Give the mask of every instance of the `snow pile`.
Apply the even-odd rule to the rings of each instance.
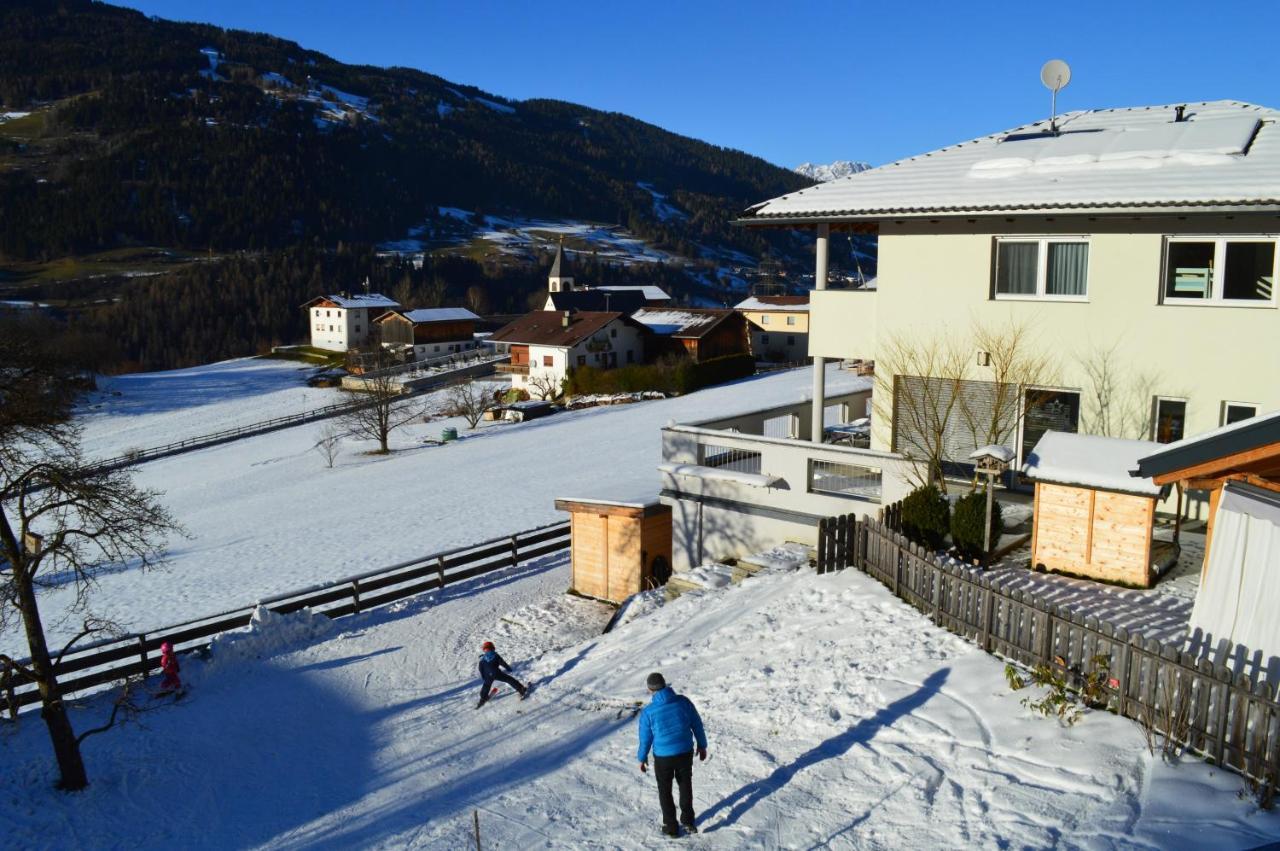
[[[767,551],[750,555],[740,560],[765,568],[766,572],[787,572],[794,571],[809,564],[809,548],[802,544],[794,542],[786,542]]]
[[[601,633],[615,613],[615,609],[607,603],[568,594],[563,594],[534,602],[501,616],[495,627],[488,633],[499,649],[512,643],[518,638],[527,644],[531,639],[547,649],[559,649],[585,641]]]
[[[732,581],[734,571],[731,566],[719,563],[709,563],[675,574],[680,580],[707,589],[715,589],[727,587]]]
[[[634,620],[648,616],[665,604],[666,600],[665,590],[661,588],[655,588],[647,591],[636,593],[627,598],[619,608],[614,619],[614,625],[615,629]]]
[[[326,616],[304,609],[288,614],[280,614],[260,605],[254,611],[247,631],[236,631],[215,636],[210,646],[211,668],[267,658],[298,649],[330,636],[334,630],[334,622]]]

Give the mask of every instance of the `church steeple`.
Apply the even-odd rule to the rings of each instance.
[[[548,282],[549,292],[573,291],[574,287],[574,280],[572,275],[566,273],[568,265],[565,257],[563,245],[563,236],[557,247],[556,255],[549,273]]]

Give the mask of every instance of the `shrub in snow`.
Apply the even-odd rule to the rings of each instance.
[[[961,557],[966,559],[983,558],[987,554],[983,552],[984,538],[984,526],[986,511],[986,491],[974,491],[959,498],[952,509],[950,524],[950,532],[952,541]],[[990,541],[994,547],[1003,531],[1001,508],[999,501],[993,501]]]
[[[905,497],[902,503],[901,520],[904,534],[916,542],[922,543],[934,550],[942,549],[949,529],[950,507],[947,499],[934,484],[917,488]]]

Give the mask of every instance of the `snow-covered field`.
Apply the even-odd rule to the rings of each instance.
[[[710,759],[695,765],[694,798],[702,834],[681,841],[694,848],[1245,848],[1280,839],[1280,813],[1259,813],[1238,778],[1190,758],[1173,767],[1149,755],[1137,725],[1105,713],[1089,712],[1074,729],[1028,713],[1005,685],[998,662],[940,629],[856,571],[765,575],[727,589],[686,596],[600,635],[605,612],[563,597],[569,568],[559,556],[317,628],[298,615],[216,645],[210,661],[186,660],[189,697],[143,716],[147,727],[128,726],[85,741],[91,788],[70,797],[50,790],[54,774],[43,727],[31,713],[15,728],[1,724],[0,833],[8,847],[123,848],[468,848],[476,811],[484,848],[661,849],[654,781],[637,770],[634,714],[648,671],[657,669],[696,702],[707,725]],[[484,638],[492,638],[534,694],[523,704],[509,690],[476,711],[475,657]],[[72,714],[80,730],[98,721],[107,705],[97,698]]]
[[[742,412],[799,400],[809,393],[811,374],[801,370],[771,374],[673,399],[561,413],[524,424],[486,424],[472,433],[459,418],[409,425],[393,434],[391,456],[364,455],[371,445],[348,442],[332,470],[313,448],[322,424],[300,426],[134,467],[137,483],[166,492],[162,500],[191,535],[171,540],[172,564],[168,569],[144,574],[127,566],[103,576],[93,596],[94,610],[137,632],[253,603],[257,599],[563,519],[553,499],[568,494],[585,498],[603,492],[657,493],[661,427],[669,420],[687,421]],[[336,392],[303,389],[297,366],[270,361],[235,361],[206,368],[128,377],[136,393],[120,383],[107,408],[87,411],[84,420],[90,455],[176,440],[187,427],[204,431],[318,406]],[[79,616],[68,616],[75,589],[68,585],[47,590],[41,603],[53,642],[78,632]],[[833,368],[827,381],[831,393],[848,391],[867,382]],[[0,652],[26,655],[19,631],[0,632]],[[446,445],[427,445],[449,424],[458,428],[463,439]]]

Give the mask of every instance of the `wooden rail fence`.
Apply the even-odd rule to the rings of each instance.
[[[1077,688],[1101,656],[1108,664],[1101,686],[1107,709],[1143,724],[1217,764],[1244,775],[1274,793],[1280,780],[1280,704],[1277,700],[1280,660],[1273,657],[1264,664],[1261,654],[1222,640],[1212,649],[1198,633],[1182,644],[1161,643],[1055,604],[1024,590],[1006,588],[982,571],[943,558],[901,535],[885,521],[900,519],[895,512],[882,510],[879,519],[859,518],[852,514],[823,519],[819,525],[817,570],[822,573],[854,567],[871,576],[940,625],[992,653],[1026,667],[1045,666],[1060,673]]]
[[[331,618],[347,616],[569,548],[569,521],[563,521],[476,544],[431,554],[394,565],[261,600],[256,604],[165,627],[84,645],[68,652],[55,670],[64,695],[115,682],[129,676],[147,674],[159,668],[159,646],[169,640],[180,653],[205,648],[214,635],[248,626],[258,605],[282,615],[307,608]],[[21,708],[40,700],[35,684],[17,670],[0,672],[0,705],[13,718]]]

